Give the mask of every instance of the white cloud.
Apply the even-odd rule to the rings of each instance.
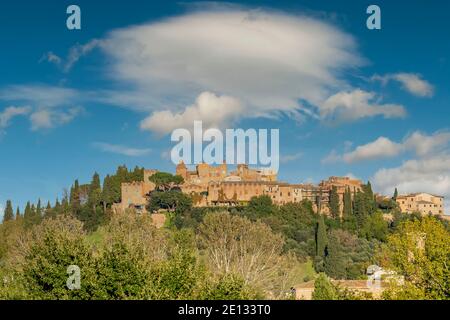
[[[303,153],[299,152],[298,153],[292,154],[282,155],[280,158],[280,162],[282,163],[286,163],[294,161],[300,159],[303,155]]]
[[[124,155],[126,156],[137,157],[143,156],[149,154],[151,151],[151,149],[145,148],[133,148],[121,145],[112,144],[101,142],[95,142],[91,145],[96,148],[104,152],[106,152]]]
[[[364,91],[360,89],[354,89],[356,90],[338,92],[327,99],[322,105],[320,111],[320,115],[323,119],[340,122],[345,121],[353,121],[361,118],[381,115],[385,118],[400,118],[405,116],[406,112],[403,106],[395,104],[380,104],[375,100],[376,96],[374,93]]]
[[[66,111],[63,111],[51,109],[43,109],[33,112],[30,116],[31,125],[31,129],[34,131],[42,129],[49,129],[61,125],[65,124],[71,121],[79,114],[84,110],[80,107],[74,107],[76,108],[71,108]]]
[[[410,135],[405,138],[403,144],[406,150],[412,150],[419,156],[425,156],[429,154],[440,150],[445,149],[450,141],[450,132],[443,131],[441,132],[437,132],[431,135],[427,135],[421,132],[417,131]]]
[[[334,150],[325,158],[321,161],[324,163],[330,163],[344,160],[347,163],[394,157],[406,152],[412,152],[419,157],[423,157],[446,149],[450,141],[450,132],[444,131],[436,132],[430,135],[425,134],[419,131],[416,131],[411,134],[406,136],[401,142],[394,142],[388,138],[384,137],[380,137],[374,141],[357,147],[353,150],[340,155]]]
[[[220,11],[198,11],[162,21],[112,31],[99,45],[112,63],[108,75],[128,87],[130,91],[114,92],[107,98],[110,103],[121,104],[127,103],[130,108],[150,111],[167,110],[166,115],[170,118],[192,102],[204,91],[234,97],[245,107],[239,117],[275,115],[280,112],[315,115],[316,111],[331,94],[349,87],[343,79],[346,70],[353,69],[363,63],[357,52],[354,39],[334,26],[316,19],[273,12],[236,9],[228,9]],[[315,106],[308,108],[302,106],[306,105]]]
[[[392,80],[398,82],[402,85],[403,89],[414,95],[421,97],[429,97],[433,96],[434,92],[434,88],[428,81],[424,80],[420,74],[406,73],[397,73],[393,74],[388,74],[383,76],[375,75],[370,79],[380,81],[384,84]]]
[[[178,113],[173,113],[168,110],[155,112],[151,115],[142,121],[140,127],[144,130],[150,130],[162,134],[166,134],[178,128],[192,128],[194,120],[202,120],[204,129],[212,127],[219,127],[231,123],[241,115],[243,109],[239,100],[228,96],[218,96],[209,92],[202,92],[197,98],[195,103]]]
[[[26,115],[30,112],[31,108],[27,106],[23,107],[19,107],[11,106],[6,108],[1,112],[0,113],[0,130],[4,129],[9,126],[11,119],[12,119],[17,116]]]
[[[324,157],[321,161],[322,164],[328,164],[338,162],[342,160],[342,156],[338,154],[336,150],[333,149],[328,155]]]
[[[306,117],[325,120],[353,121],[366,117],[381,115],[386,118],[403,117],[406,113],[402,105],[378,103],[376,94],[353,88],[345,79],[347,73],[364,64],[364,59],[359,55],[354,38],[336,26],[315,18],[266,10],[250,10],[238,6],[202,5],[196,6],[198,10],[160,21],[113,30],[102,39],[94,39],[85,44],[78,44],[70,49],[66,60],[49,51],[44,58],[68,71],[82,57],[98,47],[105,53],[107,66],[106,75],[115,81],[118,89],[98,90],[85,95],[91,100],[151,114],[141,124],[142,128],[161,133],[168,133],[159,120],[175,120],[178,124],[172,127],[186,126],[188,120],[181,120],[182,116],[195,113],[202,118],[195,119],[210,122],[210,112],[199,112],[188,106],[206,91],[219,96],[232,97],[240,102],[241,108],[239,118],[252,117],[277,117],[284,114],[295,120],[303,121]],[[233,121],[231,113],[215,121],[214,125],[223,126]]]
[[[101,44],[101,41],[97,39],[94,39],[85,44],[77,44],[69,49],[68,57],[65,59],[62,58],[50,51],[43,55],[40,61],[47,61],[56,65],[61,68],[65,72],[69,72],[78,60],[82,57],[86,55]]]
[[[76,105],[81,101],[80,94],[77,90],[66,88],[43,85],[13,85],[0,89],[0,100],[7,101],[12,101],[18,103],[30,105],[19,109],[10,109],[9,114],[13,111],[21,115],[29,115],[32,130],[46,129],[58,126],[70,122],[77,116],[82,113],[83,108]],[[0,122],[8,123],[11,118],[5,117]]]
[[[85,44],[78,44],[73,47],[69,50],[69,53],[64,66],[64,72],[68,72],[79,59],[90,52],[101,44],[101,41],[97,39],[94,39]]]
[[[65,105],[70,101],[78,100],[78,92],[74,89],[50,86],[46,85],[12,85],[0,89],[0,100],[11,101],[24,101],[42,108],[45,107],[56,107],[61,105]]]
[[[51,51],[50,51],[46,53],[42,56],[42,57],[39,62],[46,61],[52,63],[56,64],[54,65],[60,66],[62,62],[62,59]]]
[[[399,155],[403,146],[394,142],[384,137],[379,137],[378,139],[372,142],[362,146],[358,146],[354,151],[344,154],[342,158],[346,163],[351,163],[359,161],[370,160],[387,157],[391,157]]]
[[[408,160],[398,167],[394,168],[383,168],[377,171],[371,179],[376,190],[385,194],[391,194],[397,186],[399,193],[422,192],[428,192],[446,197],[446,213],[450,213],[450,207],[448,199],[450,198],[450,154],[442,154],[421,159]]]

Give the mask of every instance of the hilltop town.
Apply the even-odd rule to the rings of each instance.
[[[194,170],[190,171],[184,163],[180,162],[176,167],[175,174],[183,178],[183,183],[179,186],[182,192],[193,197],[194,201],[193,205],[197,207],[246,205],[253,197],[264,195],[269,196],[274,204],[281,205],[289,203],[299,203],[306,199],[312,203],[314,211],[326,215],[330,215],[330,198],[333,191],[337,194],[339,201],[339,213],[343,215],[344,197],[346,191],[350,192],[352,199],[357,192],[361,192],[363,187],[362,181],[348,177],[339,177],[333,176],[317,184],[305,183],[294,184],[278,181],[276,173],[266,169],[254,169],[245,164],[239,164],[234,171],[229,171],[226,163],[215,166],[204,163],[198,164]],[[126,182],[121,184],[121,202],[114,205],[114,210],[122,211],[128,208],[132,208],[139,212],[147,212],[146,207],[151,193],[155,188],[155,184],[150,181],[150,177],[159,171],[144,169],[144,177],[143,181]],[[419,212],[423,215],[432,215],[447,218],[444,214],[444,197],[422,192],[395,196],[395,200],[402,212],[407,213]],[[384,195],[376,195],[380,200],[392,198]]]
[[[23,213],[18,208],[15,215],[10,200],[0,230],[0,274],[10,282],[0,282],[0,298],[18,297],[23,299],[49,297],[57,299],[88,297],[98,299],[144,298],[187,299],[251,299],[264,297],[268,299],[321,299],[323,293],[327,299],[398,299],[405,294],[414,298],[446,297],[444,274],[448,268],[448,216],[443,215],[444,197],[423,193],[401,195],[395,190],[392,196],[374,194],[370,183],[347,177],[331,177],[316,184],[281,182],[273,171],[252,168],[242,163],[231,170],[226,163],[214,166],[203,163],[191,170],[183,163],[178,163],[173,174],[152,169],[119,167],[114,174],[106,175],[102,182],[98,173],[94,173],[91,182],[80,184],[77,179],[63,198],[45,206],[28,203]],[[82,287],[80,293],[55,287],[52,278],[57,277],[59,283],[65,283],[67,266],[80,263],[94,287]],[[417,289],[412,293],[391,285],[390,280],[401,281]],[[403,267],[412,263],[415,255],[420,255],[413,269]],[[16,273],[21,274],[20,283],[12,281]],[[438,248],[440,253],[428,252],[427,247]],[[177,280],[177,289],[172,291],[172,278]],[[439,279],[439,283],[427,283],[428,279]],[[420,282],[413,282],[410,277],[420,277]],[[325,293],[319,290],[325,285],[329,287]],[[51,267],[42,269],[43,260]],[[424,274],[415,270],[428,270]],[[34,237],[19,240],[29,235]]]

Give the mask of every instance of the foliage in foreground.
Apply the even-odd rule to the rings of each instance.
[[[101,241],[95,245],[89,242],[80,222],[69,216],[59,216],[54,219],[47,219],[27,232],[22,240],[15,243],[15,247],[5,259],[5,264],[1,269],[0,298],[5,299],[197,299],[227,299],[234,298],[249,299],[261,297],[260,293],[253,289],[238,274],[228,273],[217,276],[210,272],[199,260],[199,255],[195,246],[195,238],[182,232],[171,233],[166,230],[158,230],[152,226],[150,217],[136,215],[132,213],[115,216],[105,228],[105,235]],[[68,276],[66,268],[70,265],[78,265],[81,270],[81,288],[77,290],[69,290],[66,285]],[[190,237],[192,241],[185,241]]]

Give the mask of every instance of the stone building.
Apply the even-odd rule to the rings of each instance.
[[[396,200],[402,212],[407,213],[419,212],[423,215],[429,215],[427,214],[436,215],[444,215],[444,197],[430,194],[426,193],[413,193],[406,195],[399,195]]]
[[[317,195],[320,197],[320,205],[324,207],[324,211],[328,212],[329,199],[331,191],[335,186],[339,199],[340,212],[343,213],[343,200],[346,189],[350,190],[352,198],[358,191],[362,191],[362,186],[363,184],[360,180],[347,177],[339,177],[333,176],[328,178],[328,180],[324,180],[319,183],[318,188],[320,190],[320,194]]]
[[[205,163],[199,164],[196,166],[196,170],[190,172],[184,162],[180,162],[176,167],[176,175],[180,175],[184,180],[186,184],[201,185],[205,187],[207,186],[209,182],[218,181],[223,181],[227,176],[227,165],[224,163],[215,167]]]
[[[272,182],[277,181],[277,174],[271,170],[269,169],[255,169],[249,168],[249,166],[245,164],[238,164],[236,170],[232,172],[231,171],[231,176],[239,177],[243,181],[263,181]]]
[[[388,283],[384,281],[380,281],[379,285],[372,285],[371,281],[363,280],[332,280],[332,283],[342,289],[346,289],[354,293],[361,294],[366,294],[371,295],[373,299],[381,299],[382,294],[384,290],[388,287]],[[296,299],[299,300],[312,300],[312,295],[314,291],[314,287],[315,281],[314,280],[307,282],[303,283],[295,287]]]
[[[136,210],[137,212],[142,213],[147,212],[145,207],[148,201],[148,194],[155,189],[155,184],[150,181],[149,178],[158,171],[156,170],[149,170],[145,169],[144,172],[144,176],[143,181],[137,181],[129,183],[121,183],[121,202],[114,205],[113,208],[114,211],[124,211],[125,209],[132,208]]]
[[[190,171],[185,164],[182,162],[176,166],[176,174],[184,178],[184,183],[180,186],[181,191],[192,196],[194,205],[199,207],[206,206],[223,206],[244,205],[250,201],[252,197],[266,195],[270,197],[275,204],[282,205],[288,203],[298,203],[305,199],[311,201],[315,210],[325,214],[329,212],[328,205],[330,191],[336,186],[342,205],[344,192],[348,187],[353,194],[363,186],[361,181],[344,177],[331,177],[327,180],[322,181],[319,185],[307,184],[293,184],[277,181],[277,174],[267,169],[255,169],[243,164],[237,165],[236,170],[229,172],[226,163],[216,166],[204,163],[197,165],[195,170]],[[128,208],[133,208],[140,212],[146,212],[145,207],[148,201],[149,193],[155,189],[155,185],[149,181],[149,177],[158,171],[155,170],[144,170],[144,180],[139,182],[123,183],[121,187],[122,197],[122,202],[113,206],[117,210],[124,210]]]

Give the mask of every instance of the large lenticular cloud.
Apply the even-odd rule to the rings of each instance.
[[[192,104],[201,93],[206,91],[233,97],[241,101],[247,108],[241,115],[249,114],[253,116],[266,115],[275,111],[296,112],[302,108],[302,102],[316,106],[321,105],[329,95],[348,88],[342,77],[342,73],[361,64],[362,59],[357,55],[353,38],[334,26],[309,17],[259,11],[227,10],[196,12],[158,22],[116,30],[110,33],[101,46],[112,61],[111,76],[120,82],[127,83],[140,98],[141,107],[150,110],[168,109],[174,112],[183,112],[183,108]],[[122,95],[116,102],[127,103],[127,99]],[[133,102],[139,99],[131,98]]]

